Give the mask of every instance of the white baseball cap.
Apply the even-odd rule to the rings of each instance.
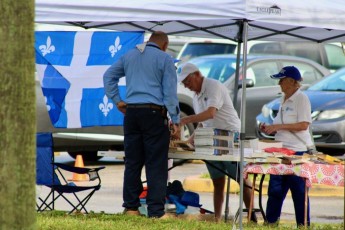
[[[177,78],[179,83],[180,83],[190,74],[199,71],[198,67],[193,64],[189,63],[186,63],[178,67],[177,72]]]

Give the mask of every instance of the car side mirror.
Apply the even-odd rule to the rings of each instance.
[[[246,79],[246,87],[249,88],[253,87],[254,85],[254,81],[251,79]],[[242,88],[243,80],[239,80],[238,87],[239,89]]]

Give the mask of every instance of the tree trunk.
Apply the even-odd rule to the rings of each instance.
[[[36,229],[35,195],[35,145],[36,117],[35,112],[36,104],[34,86],[35,82],[34,49],[34,0],[0,0],[0,77],[1,81],[0,86],[0,168],[0,229]]]

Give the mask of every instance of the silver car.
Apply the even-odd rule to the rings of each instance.
[[[260,113],[262,106],[273,99],[281,96],[281,91],[277,81],[268,77],[272,74],[279,72],[282,67],[292,65],[297,67],[300,71],[304,79],[303,83],[305,87],[331,73],[329,70],[314,61],[307,59],[290,56],[272,55],[248,55],[247,59],[246,104],[245,132],[247,137],[256,137],[255,124],[256,126],[256,115]],[[236,55],[212,55],[194,58],[188,61],[198,66],[204,77],[216,79],[223,83],[229,90],[230,96],[234,98],[236,59]],[[193,110],[192,103],[193,93],[180,84],[178,87],[178,95],[180,102],[182,111],[186,114],[191,114]],[[237,101],[235,107],[239,114],[241,106],[241,98],[242,92],[240,87],[238,94]],[[186,132],[186,137],[188,131],[192,132],[194,128],[189,126]],[[240,86],[242,85],[241,76],[240,77]],[[243,71],[240,68],[240,73]]]

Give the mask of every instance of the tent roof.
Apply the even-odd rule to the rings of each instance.
[[[76,25],[86,29],[93,28],[99,28],[123,31],[145,31],[149,32],[161,30],[170,35],[177,35],[209,38],[214,37],[225,38],[236,41],[241,30],[241,21],[245,20],[249,21],[248,40],[311,40],[317,42],[328,42],[345,41],[345,10],[342,0],[302,0],[277,1],[271,0],[216,0],[212,1],[198,0],[179,1],[165,0],[119,0],[115,1],[101,0],[86,0],[82,1],[76,0],[36,0],[36,15],[35,22],[66,25]]]

